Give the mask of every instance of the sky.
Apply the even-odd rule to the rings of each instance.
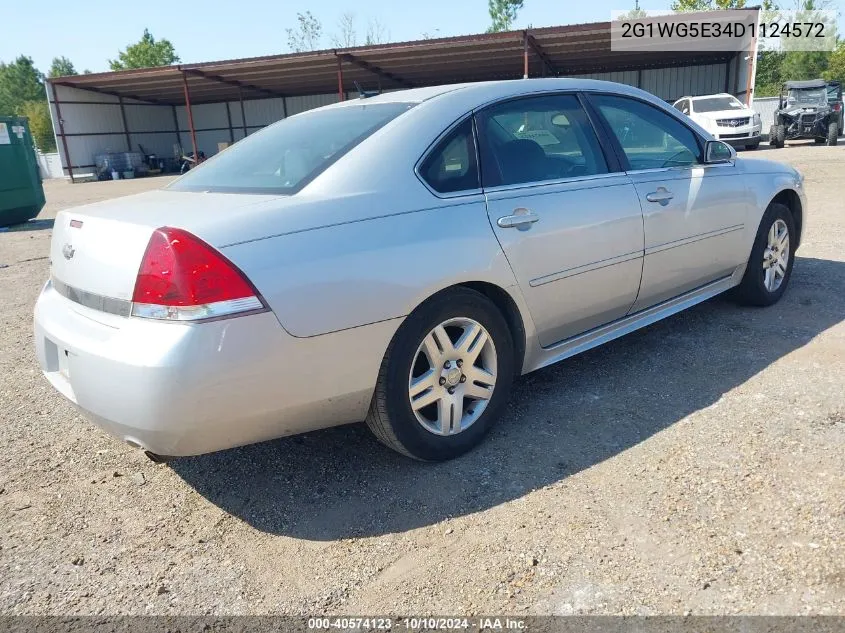
[[[39,69],[46,73],[54,56],[69,57],[77,70],[107,71],[109,60],[128,44],[138,42],[145,27],[157,38],[169,38],[183,62],[200,62],[289,52],[285,29],[295,25],[297,12],[311,11],[323,24],[323,47],[332,48],[330,35],[337,30],[338,19],[345,13],[355,13],[359,43],[363,45],[368,21],[377,18],[387,31],[390,41],[420,39],[425,35],[440,37],[483,32],[489,24],[487,0],[247,0],[185,0],[95,3],[40,0],[36,3],[19,3],[14,0],[0,0],[0,6],[15,3],[22,14],[18,21],[11,10],[3,12],[8,19],[0,37],[0,61],[9,62],[21,54],[31,57]],[[526,0],[515,26],[520,29],[530,25],[537,27],[610,20],[611,9],[632,9],[635,0]],[[670,0],[642,0],[643,9],[666,9]],[[36,7],[44,20],[32,15]]]

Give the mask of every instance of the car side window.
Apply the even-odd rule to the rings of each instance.
[[[690,111],[689,106],[689,100],[683,99],[675,104],[674,107],[685,114],[689,114]]]
[[[432,189],[440,193],[453,193],[463,191],[476,190],[480,188],[478,170],[476,149],[472,126],[472,119],[468,118],[454,129],[444,138],[438,144],[425,159],[420,167],[420,174]]]
[[[688,166],[701,163],[701,148],[694,133],[674,117],[651,105],[635,99],[612,95],[594,95],[591,99],[607,122],[628,160],[631,170]]]
[[[477,116],[482,168],[483,187],[532,183],[608,173],[608,167],[595,133],[578,99],[573,95],[545,95],[512,100],[492,106],[480,112]]]

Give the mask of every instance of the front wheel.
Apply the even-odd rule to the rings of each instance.
[[[828,127],[827,142],[827,146],[836,146],[839,134],[838,129],[838,125],[835,121],[830,123]]]
[[[366,423],[379,440],[391,448],[413,458],[426,461],[441,461],[453,458],[476,446],[493,425],[509,395],[514,373],[514,347],[507,323],[495,305],[484,295],[468,288],[455,288],[440,293],[423,304],[408,317],[396,333],[383,360]]]
[[[786,131],[784,126],[780,124],[771,125],[770,132],[770,146],[777,148],[783,148],[785,144],[785,135]]]
[[[794,238],[795,232],[793,217],[788,207],[779,203],[772,203],[761,220],[745,273],[741,282],[732,292],[733,298],[738,302],[745,305],[766,306],[776,303],[784,293],[790,278],[793,265],[795,242]]]
[[[745,144],[745,149],[753,151],[753,150],[757,150],[759,146],[759,141],[754,143],[746,145]]]

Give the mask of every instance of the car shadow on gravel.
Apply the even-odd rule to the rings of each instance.
[[[424,464],[407,459],[378,444],[363,425],[341,427],[203,456],[175,460],[168,465],[191,486],[216,505],[261,531],[313,540],[329,540],[401,532],[493,507],[555,482],[623,452],[696,411],[712,405],[726,393],[845,318],[845,298],[840,281],[845,278],[845,262],[798,257],[789,290],[778,305],[765,309],[741,308],[720,297],[609,344],[517,380],[508,410],[482,446],[461,458],[444,464]]]

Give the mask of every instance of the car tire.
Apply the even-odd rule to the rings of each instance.
[[[423,461],[443,461],[459,456],[477,445],[494,424],[509,396],[514,375],[514,347],[510,330],[500,311],[485,295],[468,288],[458,287],[441,292],[428,300],[407,317],[394,336],[383,359],[366,421],[369,428],[382,443],[407,456]],[[471,394],[488,391],[490,397],[474,400]],[[471,329],[479,326],[480,338],[474,339]],[[491,374],[494,378],[492,388],[487,383]],[[419,385],[429,384],[422,392]]]
[[[777,148],[783,148],[785,144],[785,126],[778,124],[771,126],[770,133],[770,145]]]
[[[757,150],[759,147],[759,140],[758,142],[744,146],[746,150]]]
[[[779,203],[772,203],[761,220],[744,275],[739,285],[731,291],[732,299],[743,305],[768,306],[777,302],[785,291],[791,276],[794,259],[796,233],[793,217],[788,207]],[[784,229],[786,238],[785,247],[782,238]],[[776,251],[772,249],[772,245],[779,246]],[[778,280],[778,270],[782,271]]]
[[[839,132],[838,131],[838,124],[834,121],[829,123],[828,130],[827,139],[827,146],[836,146],[837,144]]]

